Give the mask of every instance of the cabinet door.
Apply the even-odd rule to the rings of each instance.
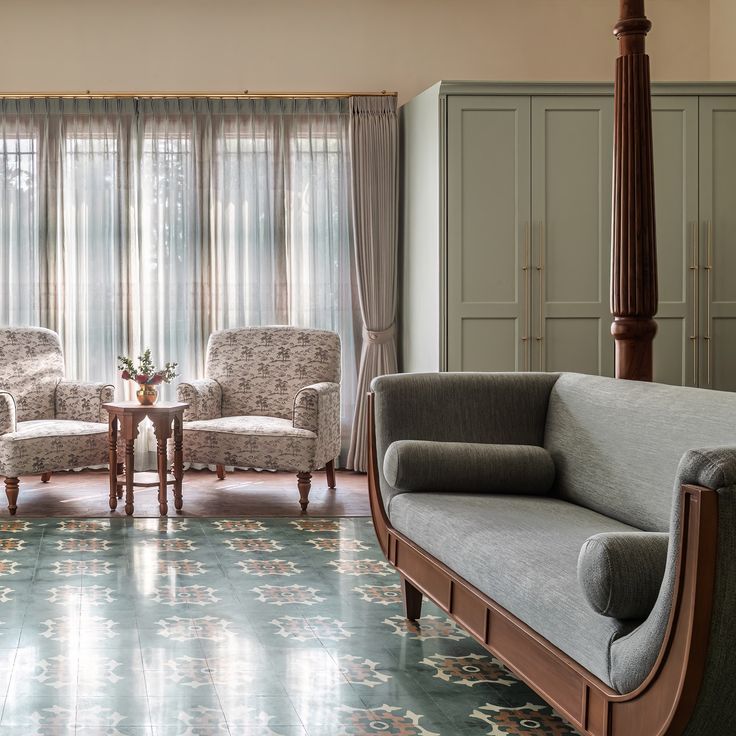
[[[701,287],[700,312],[701,330],[700,385],[708,388],[736,391],[736,98],[700,97],[700,283]]]
[[[666,97],[654,96],[652,100],[658,278],[659,304],[657,316],[658,329],[654,344],[654,381],[676,385],[697,385],[698,341],[697,313],[698,265],[698,97]]]
[[[570,371],[613,376],[614,364],[614,346],[610,331],[609,285],[611,226],[611,196],[613,125],[613,99],[609,97],[540,97],[532,99],[532,211],[533,233],[533,370]]]
[[[449,370],[504,371],[524,370],[529,366],[528,335],[528,270],[524,270],[528,251],[530,172],[529,97],[451,97],[448,102],[447,149],[447,365]]]

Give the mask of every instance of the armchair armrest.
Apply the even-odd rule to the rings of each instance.
[[[192,421],[212,419],[221,417],[222,405],[222,387],[215,379],[199,379],[181,382],[177,387],[177,401],[189,403],[189,408],[184,411],[184,421]]]
[[[13,433],[16,429],[16,407],[14,397],[9,393],[4,391],[0,391],[0,434]]]
[[[114,400],[114,386],[100,382],[61,381],[56,385],[55,404],[56,419],[75,420],[99,423],[106,423],[108,419],[107,412],[102,408],[103,404]]]
[[[319,464],[327,462],[336,458],[340,451],[340,385],[332,382],[322,382],[307,386],[298,391],[294,399],[293,426],[297,428],[309,430],[317,434],[318,442],[317,455]]]

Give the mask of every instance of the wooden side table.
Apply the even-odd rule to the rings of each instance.
[[[110,485],[109,505],[111,510],[116,510],[119,488],[125,487],[125,510],[127,515],[132,515],[134,510],[134,487],[158,487],[159,508],[161,515],[167,515],[167,489],[169,485],[173,486],[174,504],[177,510],[182,509],[183,449],[183,412],[190,404],[174,402],[160,402],[152,406],[144,406],[137,402],[115,402],[103,404],[108,413]],[[147,417],[151,419],[157,441],[157,472],[134,473],[134,442],[137,436],[140,422]],[[124,472],[118,476],[117,469],[118,460],[117,445],[119,432],[125,443],[125,461]],[[173,476],[168,474],[167,441],[172,435],[173,424],[174,450]]]

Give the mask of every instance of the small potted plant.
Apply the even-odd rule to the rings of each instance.
[[[178,364],[167,362],[162,369],[156,369],[151,357],[151,349],[146,349],[143,354],[138,356],[138,366],[136,367],[130,358],[123,356],[118,356],[119,363],[118,368],[121,372],[121,377],[125,380],[132,380],[139,385],[136,395],[139,402],[145,406],[151,406],[157,401],[158,397],[157,385],[171,382],[177,375],[175,370]]]

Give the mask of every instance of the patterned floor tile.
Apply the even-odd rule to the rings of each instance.
[[[575,732],[435,606],[427,602],[417,624],[403,620],[398,576],[383,558],[367,519],[133,519],[3,520],[0,524],[0,691],[5,701],[0,722],[0,734],[128,736],[360,736],[365,734],[410,735],[567,736]]]

